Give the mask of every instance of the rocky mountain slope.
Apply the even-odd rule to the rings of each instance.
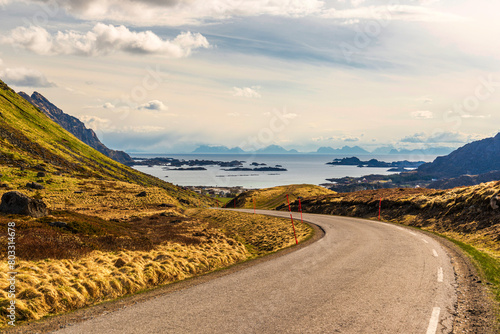
[[[473,142],[466,145],[454,151],[446,156],[436,158],[432,163],[428,163],[423,165],[418,168],[418,172],[422,174],[430,175],[436,178],[455,178],[464,175],[477,175],[500,170],[500,132],[495,137]]]
[[[53,104],[41,94],[35,91],[31,96],[23,92],[19,92],[19,95],[36,107],[51,119],[79,139],[88,145],[114,160],[126,164],[131,164],[134,162],[127,153],[110,149],[101,142],[94,131],[91,129],[86,128],[85,124],[78,119],[65,113]]]

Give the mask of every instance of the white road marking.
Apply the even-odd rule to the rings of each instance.
[[[408,232],[412,235],[417,236],[417,234],[412,232]]]
[[[438,274],[437,281],[441,283],[442,281],[443,283],[444,277],[443,271],[442,267],[439,267],[438,270]]]
[[[427,240],[423,239],[422,240],[423,242],[427,244],[429,243]]]
[[[432,250],[433,252],[434,257],[438,257],[438,254],[435,249]]]
[[[439,323],[440,308],[438,307],[434,307],[426,334],[435,334],[437,331],[438,321]]]

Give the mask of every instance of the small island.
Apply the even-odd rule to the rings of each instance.
[[[241,167],[226,169],[222,169],[225,171],[246,171],[265,172],[270,172],[283,171],[287,171],[287,169],[276,166],[277,167],[267,167],[249,168]]]
[[[182,168],[163,168],[164,170],[175,171],[203,171],[208,170],[204,167],[189,167],[185,168],[181,167]]]
[[[356,157],[351,157],[349,158],[335,159],[331,162],[326,163],[327,165],[340,166],[357,166],[361,168],[364,167],[387,168],[392,168],[388,171],[400,172],[407,171],[407,168],[413,169],[417,168],[425,163],[424,161],[419,161],[413,162],[405,160],[403,161],[388,162],[380,161],[376,159],[372,159],[367,161],[362,161]]]
[[[227,162],[222,161],[206,160],[197,160],[199,159],[191,160],[181,160],[173,158],[163,157],[158,157],[154,158],[144,159],[138,158],[134,158],[134,166],[157,166],[180,167],[186,166],[193,167],[213,166],[226,167],[241,167],[245,161],[241,161],[235,160]]]

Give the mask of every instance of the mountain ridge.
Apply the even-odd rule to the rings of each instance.
[[[88,129],[79,119],[66,113],[56,106],[41,94],[35,91],[30,96],[24,92],[19,92],[18,94],[42,112],[52,120],[86,144],[114,160],[129,165],[133,163],[133,159],[125,152],[110,149],[103,144],[92,129]]]
[[[39,171],[47,175],[58,176],[64,176],[68,178],[86,180],[90,179],[125,182],[145,187],[157,187],[167,191],[179,205],[190,205],[196,203],[207,202],[207,198],[202,198],[197,194],[136,170],[113,160],[81,141],[47,116],[0,80],[0,167],[3,171],[2,181],[8,181],[14,174],[18,180],[36,181],[30,175]]]
[[[467,144],[459,148],[448,155],[436,158],[433,162],[424,164],[417,169],[418,173],[429,175],[438,178],[456,178],[465,175],[478,175],[488,173],[493,171],[500,170],[500,131],[495,137],[487,138]]]

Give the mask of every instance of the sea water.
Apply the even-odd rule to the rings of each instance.
[[[244,162],[242,167],[255,168],[249,165],[254,162],[265,163],[268,168],[280,165],[288,171],[261,172],[251,171],[226,171],[218,166],[203,166],[208,170],[200,171],[186,171],[166,170],[161,166],[134,166],[135,169],[180,186],[199,186],[232,187],[239,186],[250,189],[255,188],[262,188],[293,184],[312,184],[317,185],[328,183],[327,178],[360,177],[372,174],[390,175],[395,173],[387,171],[390,168],[372,168],[352,166],[334,166],[325,164],[337,158],[345,158],[345,155],[301,154],[281,154],[277,155],[267,154],[256,155],[232,154],[131,154],[132,157],[141,159],[159,157],[167,157],[182,160],[202,160],[223,161],[227,162],[236,160]],[[357,157],[363,161],[374,159],[388,162],[405,160],[430,162],[434,160],[437,156],[425,155],[414,156],[396,155],[361,155]]]

